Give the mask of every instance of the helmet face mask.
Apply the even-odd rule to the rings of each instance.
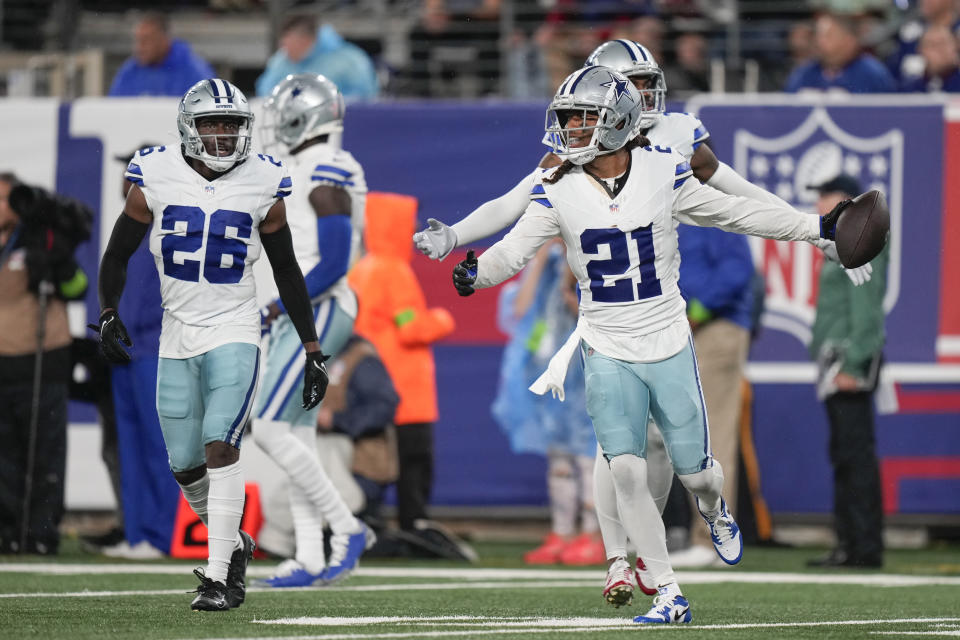
[[[222,79],[206,79],[197,83],[186,92],[179,104],[177,124],[185,155],[198,160],[214,171],[225,172],[248,157],[251,147],[251,133],[254,117],[247,100],[243,93],[232,84]]]
[[[633,137],[642,106],[640,94],[627,78],[613,70],[603,67],[589,67],[574,72],[563,83],[547,109],[545,126],[546,138],[551,141],[553,152],[560,157],[578,165],[589,163],[598,156],[611,153],[621,148]]]
[[[274,88],[264,107],[266,124],[262,129],[267,146],[281,145],[291,150],[318,136],[334,134],[342,131],[345,108],[343,98],[335,84],[322,75],[305,73],[289,75]]]
[[[586,65],[601,65],[615,69],[632,80],[641,77],[647,79],[646,88],[640,89],[643,100],[643,112],[637,124],[637,132],[654,126],[665,111],[666,84],[663,72],[649,49],[633,41],[621,39],[604,42],[587,58]],[[651,84],[649,78],[656,78]]]

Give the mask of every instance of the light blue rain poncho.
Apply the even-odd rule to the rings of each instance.
[[[531,453],[543,455],[553,452],[593,457],[596,453],[597,443],[592,423],[586,411],[584,373],[581,358],[574,358],[568,370],[565,384],[566,398],[563,403],[549,395],[536,395],[527,389],[543,371],[552,356],[567,339],[575,327],[577,317],[565,306],[562,288],[563,276],[567,268],[562,244],[552,248],[537,286],[534,301],[522,317],[515,318],[512,309],[521,284],[512,281],[502,288],[498,304],[498,325],[510,338],[504,351],[496,397],[491,408],[493,416],[509,439],[511,448],[516,453]]]

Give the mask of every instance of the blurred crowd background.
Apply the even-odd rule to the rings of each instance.
[[[362,77],[369,74],[367,58],[376,76],[352,93],[354,98],[399,97],[537,99],[548,95],[599,43],[611,38],[630,38],[650,48],[665,69],[671,99],[681,99],[693,92],[765,92],[801,89],[804,64],[841,65],[866,54],[882,63],[870,66],[867,91],[960,91],[957,30],[960,16],[955,0],[182,0],[3,0],[0,6],[0,95],[72,97],[107,94],[119,68],[132,57],[143,63],[167,52],[154,34],[140,24],[147,10],[167,16],[168,37],[211,65],[216,73],[252,95],[272,55],[294,64],[306,57],[323,55]]]

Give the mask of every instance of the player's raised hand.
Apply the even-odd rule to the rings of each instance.
[[[131,362],[131,357],[121,344],[132,348],[132,342],[125,327],[115,309],[104,309],[101,313],[99,320],[99,325],[87,325],[91,329],[98,332],[101,352],[108,361],[115,364],[125,364]]]
[[[453,271],[453,283],[460,296],[467,296],[472,295],[475,291],[473,284],[475,283],[477,276],[478,263],[473,250],[469,250],[466,259],[458,264]]]
[[[302,405],[304,409],[309,410],[317,406],[324,397],[329,383],[329,377],[324,362],[329,359],[330,355],[325,355],[320,351],[306,353]]]
[[[416,248],[432,260],[442,260],[457,246],[457,236],[454,229],[439,221],[430,217],[427,228],[414,234],[413,239]]]

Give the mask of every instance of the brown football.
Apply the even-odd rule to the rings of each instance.
[[[879,254],[886,244],[889,230],[889,211],[883,194],[876,190],[871,190],[856,197],[842,212],[837,222],[835,234],[836,247],[841,262],[845,268],[856,268],[869,262]]]

